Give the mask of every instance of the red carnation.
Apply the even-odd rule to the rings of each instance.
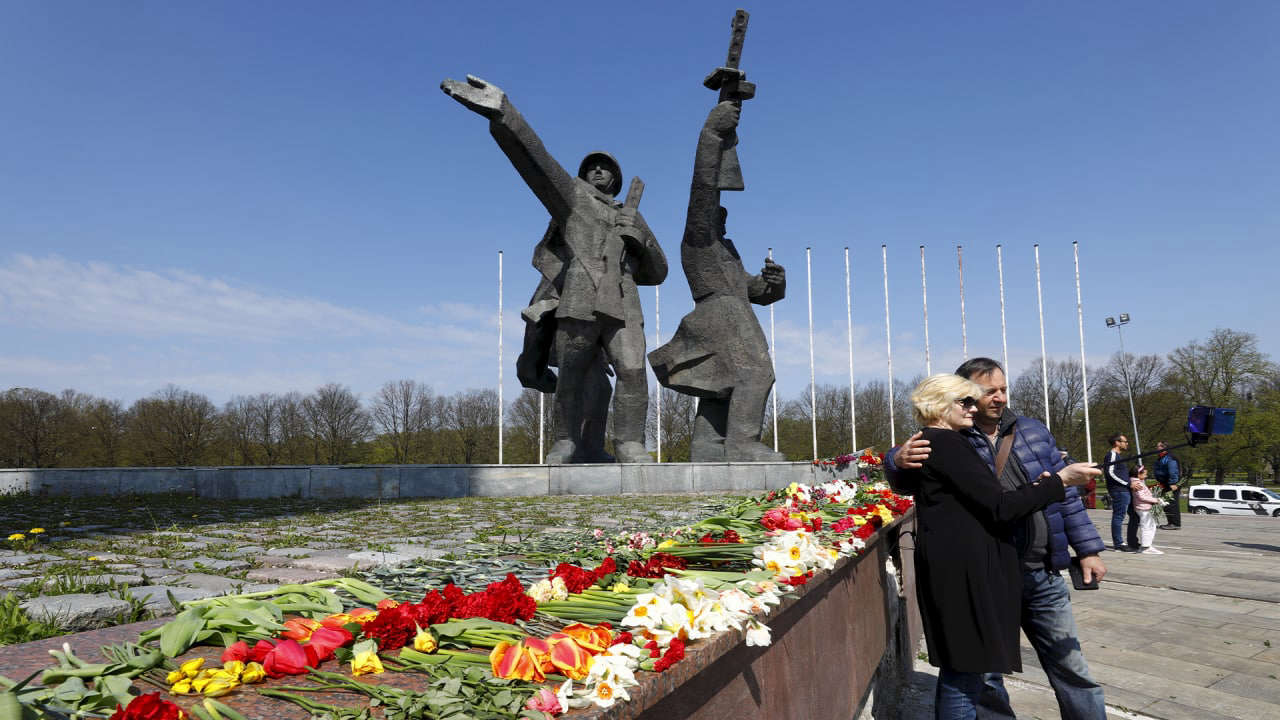
[[[135,697],[124,709],[118,704],[115,712],[109,720],[179,720],[184,716],[178,706],[162,698],[159,691]]]

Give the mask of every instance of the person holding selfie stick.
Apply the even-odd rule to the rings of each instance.
[[[1016,672],[1022,669],[1018,637],[1022,602],[1022,575],[1017,533],[1024,519],[1065,496],[1065,487],[1085,485],[1101,471],[1085,462],[1065,466],[1054,472],[1046,472],[1013,490],[1004,490],[996,475],[962,433],[973,428],[982,387],[955,374],[938,374],[923,380],[910,396],[917,420],[924,426],[921,435],[934,449],[919,469],[903,471],[900,479],[913,487],[917,511],[916,543],[917,591],[930,662],[940,668],[935,696],[935,719],[975,719],[986,674]]]

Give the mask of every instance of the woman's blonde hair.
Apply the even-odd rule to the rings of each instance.
[[[970,380],[958,375],[945,373],[932,375],[919,383],[912,391],[911,398],[916,419],[921,425],[929,425],[939,420],[945,413],[951,404],[964,397],[980,398],[984,391],[982,387]]]

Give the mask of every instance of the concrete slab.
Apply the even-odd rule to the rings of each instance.
[[[550,465],[514,465],[512,466],[457,466],[467,477],[468,495],[479,497],[521,497],[544,496],[550,494]]]
[[[549,495],[614,495],[622,493],[622,472],[620,464],[604,464],[598,465],[585,464],[581,465],[565,465],[549,466]]]
[[[459,466],[410,465],[400,467],[398,494],[399,498],[448,498],[465,497],[468,493],[468,477],[467,468]]]
[[[660,463],[648,464],[639,463],[621,465],[621,493],[650,494],[689,493],[694,491],[693,476],[693,466],[688,463]]]

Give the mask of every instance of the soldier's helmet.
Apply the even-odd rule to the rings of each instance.
[[[607,191],[610,195],[615,196],[620,192],[622,184],[622,175],[619,163],[611,154],[601,151],[593,151],[585,156],[580,165],[578,172],[578,177],[584,180],[588,164],[594,161],[602,161],[610,166],[613,175],[613,179]]]

